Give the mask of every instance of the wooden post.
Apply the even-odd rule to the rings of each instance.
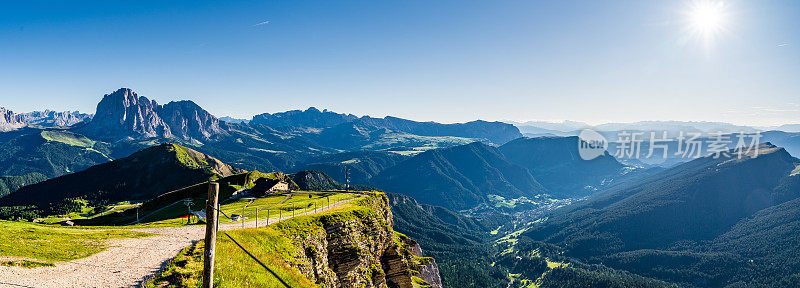
[[[255,223],[255,227],[258,228],[258,212],[259,212],[257,208],[256,210],[256,214]]]
[[[213,277],[216,235],[218,223],[217,224],[218,219],[216,211],[218,199],[219,184],[215,182],[210,182],[209,185],[207,206],[206,207],[206,224],[204,260],[203,283],[203,288],[213,288],[213,283],[214,279]]]

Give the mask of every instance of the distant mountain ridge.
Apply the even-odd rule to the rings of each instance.
[[[78,128],[79,132],[106,140],[114,140],[129,137],[135,139],[162,137],[166,138],[175,137],[186,140],[207,140],[219,135],[227,135],[226,124],[215,117],[192,101],[178,101],[160,105],[155,101],[139,95],[127,88],[122,88],[110,94],[106,94],[98,104],[94,118],[85,126]]]
[[[374,131],[382,129],[386,129],[424,136],[449,136],[486,139],[497,144],[502,144],[522,136],[518,129],[512,125],[500,122],[489,122],[480,120],[463,123],[449,124],[444,124],[433,122],[420,122],[389,116],[382,118],[375,118],[368,116],[357,117],[351,114],[340,114],[326,110],[321,111],[313,106],[304,111],[296,110],[271,114],[267,113],[254,116],[251,123],[265,125],[278,128],[283,127],[325,129],[347,124],[351,124],[358,129],[369,131]]]
[[[761,130],[750,126],[738,125],[722,122],[698,121],[643,121],[624,123],[607,123],[596,125],[592,125],[581,122],[569,121],[557,122],[535,121],[530,121],[526,122],[508,122],[518,126],[523,133],[541,133],[548,132],[560,135],[560,133],[573,133],[582,129],[591,129],[601,131],[667,131],[671,134],[678,131],[691,132],[722,132],[726,133],[741,132],[753,132]],[[780,128],[790,128],[792,125],[785,125]]]
[[[247,124],[251,121],[250,120],[244,119],[240,119],[227,116],[223,116],[225,117],[221,117],[218,119],[227,123],[238,124]]]
[[[82,122],[90,120],[93,115],[89,114],[81,113],[77,111],[65,111],[61,112],[49,110],[42,111],[34,111],[21,114],[25,121],[30,124],[46,127],[69,127]]]
[[[793,132],[797,133],[800,132],[800,124],[784,124],[786,125],[782,125],[775,129],[782,131],[789,132]]]
[[[0,106],[0,132],[12,131],[22,127],[25,127],[27,124],[24,120],[22,115],[17,114],[12,111],[6,109]]]
[[[4,108],[0,106],[0,132],[6,132],[16,130],[31,125],[37,125],[45,127],[68,127],[87,120],[91,119],[92,115],[81,113],[77,111],[68,111],[60,112],[48,110],[40,111],[36,111],[18,114]]]

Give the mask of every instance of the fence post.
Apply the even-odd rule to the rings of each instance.
[[[210,182],[209,185],[208,196],[208,200],[206,208],[206,224],[204,260],[203,283],[203,288],[213,288],[213,276],[216,235],[218,223],[217,224],[218,219],[216,211],[217,207],[219,184],[215,182]]]

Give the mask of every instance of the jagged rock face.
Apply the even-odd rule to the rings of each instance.
[[[171,102],[162,106],[155,101],[138,95],[130,89],[123,88],[105,96],[97,106],[96,114],[90,123],[80,130],[87,134],[113,140],[129,137],[137,139],[159,137],[177,137],[187,140],[207,140],[216,135],[225,134],[226,127],[215,117],[191,101]]]
[[[35,111],[22,114],[24,120],[30,124],[33,124],[48,127],[68,127],[87,120],[91,119],[93,115],[81,113],[77,111],[68,111],[60,112],[48,110],[43,111]]]
[[[130,89],[123,88],[105,96],[98,104],[95,116],[89,124],[84,128],[88,134],[105,138],[119,138],[128,137],[137,138],[168,137],[172,136],[171,130],[164,121],[160,118],[156,112],[158,105],[155,101],[151,101],[145,97],[140,97]]]
[[[26,126],[27,124],[22,118],[22,116],[14,113],[13,111],[7,110],[4,108],[0,107],[0,132],[5,132],[15,130]]]
[[[324,287],[333,288],[365,287],[386,288],[400,288],[413,287],[414,266],[418,266],[415,255],[407,248],[416,243],[406,237],[408,243],[394,241],[394,232],[391,228],[393,220],[387,198],[382,196],[373,199],[370,205],[377,215],[346,221],[324,221],[324,232],[310,235],[305,238],[294,238],[301,259],[296,264],[296,268]],[[434,270],[426,270],[427,275],[436,270],[436,276],[431,278],[438,279],[438,267]]]
[[[171,102],[163,106],[158,113],[171,129],[173,134],[178,137],[186,139],[190,138],[199,139],[209,139],[216,135],[225,134],[226,127],[224,122],[221,123],[218,119],[203,109],[192,101],[179,101],[177,102]]]
[[[419,268],[418,273],[419,271],[418,277],[424,280],[433,288],[443,288],[439,270],[434,258],[430,258],[424,265]],[[418,243],[414,242],[415,243],[409,243],[409,249],[414,256],[420,257],[424,257],[423,252],[421,248]]]

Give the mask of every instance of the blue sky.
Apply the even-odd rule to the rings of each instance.
[[[573,120],[594,123],[648,120],[722,121],[751,125],[771,125],[800,122],[800,1],[724,1],[724,30],[710,43],[695,38],[688,28],[692,1],[353,1],[4,1],[0,10],[0,105],[20,112],[43,109],[93,111],[102,95],[124,86],[161,103],[190,98],[217,116],[249,117],[261,113],[316,107],[359,115],[396,116],[425,121],[456,122],[475,120]]]

